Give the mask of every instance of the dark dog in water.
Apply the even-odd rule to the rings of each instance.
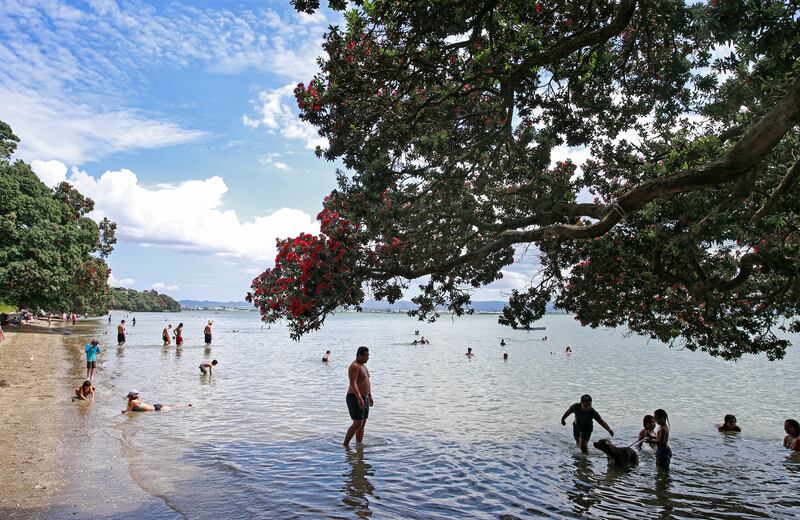
[[[606,454],[609,462],[619,467],[625,467],[629,465],[633,465],[638,463],[638,457],[635,451],[629,447],[622,448],[616,447],[609,439],[603,439],[593,443],[594,447],[598,449]]]

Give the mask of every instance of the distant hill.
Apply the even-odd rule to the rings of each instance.
[[[180,304],[172,298],[164,294],[160,294],[154,290],[138,291],[134,289],[129,289],[121,287],[111,288],[109,307],[110,309],[140,312],[179,312],[181,308]]]
[[[187,309],[245,309],[249,310],[254,308],[253,304],[243,301],[231,301],[223,302],[219,301],[197,300],[180,300],[179,303],[182,308]]]
[[[362,307],[365,311],[385,311],[404,312],[414,308],[415,306],[412,302],[406,301],[399,301],[393,304],[389,304],[384,301],[370,301],[363,302]],[[473,301],[470,306],[477,312],[492,313],[500,313],[507,304],[507,301]],[[556,308],[551,304],[547,304],[547,313],[564,313]]]
[[[202,300],[180,300],[179,303],[183,309],[238,309],[255,310],[252,304],[244,301],[230,301],[226,302]],[[363,302],[362,307],[365,312],[406,312],[416,307],[412,302],[403,300],[390,304],[384,301],[376,301],[368,300]],[[506,301],[475,301],[470,305],[476,312],[493,313],[500,313],[507,303]],[[547,313],[560,313],[564,312],[556,309],[550,304],[547,305]]]

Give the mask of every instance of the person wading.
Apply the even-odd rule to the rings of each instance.
[[[364,429],[369,413],[369,408],[375,404],[371,393],[370,375],[368,370],[365,366],[369,359],[369,349],[363,346],[358,348],[356,358],[348,368],[349,385],[346,397],[346,401],[352,424],[347,431],[343,444],[346,448],[349,444],[355,434],[357,444],[363,443]]]

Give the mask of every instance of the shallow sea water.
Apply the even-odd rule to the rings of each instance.
[[[784,418],[800,416],[795,394],[800,355],[792,349],[785,360],[772,363],[753,356],[732,364],[616,331],[583,329],[570,316],[547,316],[541,323],[546,331],[514,331],[496,324],[496,316],[474,316],[425,324],[399,314],[340,314],[329,320],[323,330],[292,343],[283,327],[263,327],[256,313],[211,311],[174,314],[137,314],[124,349],[115,346],[115,326],[124,315],[115,312],[112,325],[100,320],[93,334],[103,346],[95,379],[100,397],[82,412],[98,428],[90,434],[117,442],[135,483],[183,518],[486,518],[573,517],[750,518],[796,517],[800,512],[800,458],[782,448]],[[657,471],[651,449],[642,449],[638,466],[628,470],[609,468],[604,454],[594,449],[584,457],[574,445],[570,424],[560,426],[560,415],[584,393],[591,393],[597,410],[615,431],[618,446],[634,442],[644,415],[662,407],[671,415],[673,460],[670,471]],[[359,345],[369,346],[374,399],[363,446],[346,450],[340,444],[350,422],[345,404],[347,368]],[[121,415],[127,391],[135,387],[147,403],[193,402],[193,408],[167,412]],[[184,349],[161,347],[160,335],[165,323],[185,323]],[[736,413],[743,434],[721,435],[715,427],[725,413]],[[202,345],[205,320],[214,319],[214,343],[209,350]],[[208,358],[220,361],[212,377],[199,375],[198,364]],[[410,346],[415,328],[432,341],[429,345]],[[319,361],[325,350],[333,351],[333,361],[326,365]],[[593,441],[608,435],[596,424]],[[471,361],[463,355],[468,346],[477,354]],[[562,353],[568,343],[575,353]]]

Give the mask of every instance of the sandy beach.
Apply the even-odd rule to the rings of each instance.
[[[0,479],[3,483],[3,491],[0,495],[0,518],[59,518],[134,517],[142,515],[175,515],[161,500],[144,493],[131,479],[118,441],[112,436],[96,435],[94,442],[87,442],[86,428],[98,428],[103,426],[89,424],[90,408],[101,403],[71,401],[72,390],[82,382],[85,371],[81,331],[86,331],[86,325],[79,324],[76,328],[54,321],[50,328],[45,321],[6,330],[6,340],[0,344],[0,434],[2,449]],[[97,381],[98,397],[108,401],[111,392],[105,382]]]
[[[50,328],[44,323],[6,330],[6,341],[0,343],[0,414],[4,419],[0,424],[0,435],[3,447],[3,456],[0,473],[4,491],[0,496],[0,516],[36,511],[51,506],[55,497],[63,494],[68,482],[68,468],[63,462],[69,455],[69,432],[74,431],[75,423],[70,418],[73,414],[68,413],[71,403],[65,396],[70,384],[67,377],[69,367],[63,346],[62,334],[56,326]]]

